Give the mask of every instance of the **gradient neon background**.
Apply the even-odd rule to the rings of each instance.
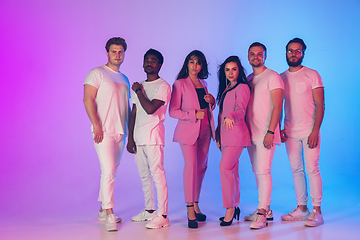
[[[287,68],[285,57],[285,45],[292,37],[302,37],[308,46],[303,64],[317,70],[323,78],[325,89],[326,110],[322,130],[321,171],[324,183],[323,212],[360,207],[359,178],[360,165],[359,134],[359,84],[360,2],[356,0],[342,1],[237,1],[233,0],[161,1],[72,0],[52,1],[39,0],[27,1],[1,0],[0,5],[0,74],[2,90],[0,96],[0,152],[0,206],[1,218],[12,216],[28,216],[44,218],[51,215],[96,217],[100,170],[98,160],[91,140],[90,123],[82,103],[84,78],[92,68],[106,63],[105,44],[110,37],[119,36],[125,38],[128,44],[125,60],[120,70],[128,76],[131,82],[145,80],[145,74],[142,68],[143,54],[151,47],[163,52],[165,60],[159,75],[172,85],[186,55],[192,50],[198,49],[204,52],[207,58],[211,75],[208,80],[209,90],[215,97],[217,92],[216,70],[218,65],[229,55],[238,55],[249,74],[251,70],[247,60],[247,48],[253,41],[260,41],[268,47],[266,66],[280,73]],[[116,182],[115,209],[126,220],[143,208],[143,198],[140,181],[132,155],[125,152],[119,168]],[[185,217],[182,182],[183,159],[178,144],[171,142],[176,121],[167,116],[166,127],[165,165],[169,190],[169,215],[179,212]],[[296,204],[291,173],[284,146],[276,149],[273,166],[274,187],[272,208],[281,213],[291,210]],[[203,211],[216,216],[223,214],[218,167],[220,153],[213,142],[210,149],[208,173],[205,178],[201,198]],[[241,196],[241,205],[245,212],[252,212],[258,204],[255,181],[246,150],[240,158]]]

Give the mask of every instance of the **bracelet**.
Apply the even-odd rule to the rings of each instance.
[[[136,93],[142,89],[140,88],[139,88],[135,90],[135,94]]]
[[[269,130],[268,129],[267,133],[272,134],[274,134],[274,132]]]

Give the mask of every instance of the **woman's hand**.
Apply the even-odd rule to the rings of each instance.
[[[204,100],[208,103],[212,105],[215,103],[215,99],[210,93],[204,96]]]
[[[201,109],[197,111],[196,114],[196,119],[202,120],[203,118],[204,120],[205,115],[205,111],[208,109]]]
[[[228,118],[226,118],[225,117],[223,126],[226,126],[227,130],[231,130],[233,129],[233,125],[236,123],[234,121]]]

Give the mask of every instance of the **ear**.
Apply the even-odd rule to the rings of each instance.
[[[265,61],[267,58],[267,53],[264,58]]]

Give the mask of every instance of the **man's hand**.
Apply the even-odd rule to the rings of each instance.
[[[204,120],[205,115],[205,111],[207,111],[207,109],[201,109],[197,111],[196,114],[196,119],[202,120],[203,118]]]
[[[316,148],[318,144],[319,138],[319,132],[313,130],[310,134],[307,141],[308,147],[311,149]]]
[[[129,139],[128,140],[127,147],[127,151],[130,153],[135,154],[136,152],[136,145],[134,141],[135,140]]]
[[[263,143],[265,148],[270,149],[271,149],[271,148],[273,145],[274,134],[266,133],[266,135],[265,135]]]
[[[232,119],[226,118],[225,117],[223,126],[226,126],[227,130],[232,130],[233,128],[233,126],[235,123]]]
[[[99,125],[93,125],[93,129],[94,139],[93,137],[94,142],[98,144],[98,143],[102,142],[103,138],[103,134],[102,127]]]
[[[286,134],[284,129],[282,130],[281,130],[280,134],[281,138],[281,142],[283,143],[287,141],[288,138]]]
[[[135,90],[140,88],[141,89],[142,89],[142,85],[140,83],[136,82],[134,82],[131,88],[132,88],[133,91],[135,91]]]

